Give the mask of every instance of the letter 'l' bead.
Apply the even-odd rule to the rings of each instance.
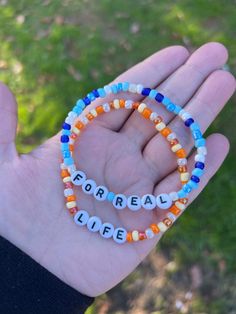
[[[121,243],[127,242],[126,241],[127,231],[123,228],[117,228],[114,230],[113,237],[114,241],[120,244]]]
[[[102,225],[101,219],[100,218],[96,216],[93,216],[89,218],[87,222],[87,226],[88,230],[92,232],[96,232],[99,231]]]
[[[107,223],[103,223],[99,231],[102,237],[107,238],[111,238],[114,232],[114,227],[111,223],[105,222]]]
[[[143,196],[141,200],[141,204],[143,208],[147,210],[151,210],[155,208],[156,206],[156,200],[155,196],[154,196],[151,194],[147,194]]]
[[[86,179],[86,176],[84,172],[80,171],[74,171],[71,176],[71,179],[74,185],[78,185],[78,186],[83,184]]]
[[[82,226],[86,224],[87,224],[87,222],[89,218],[89,213],[88,215],[87,211],[83,210],[80,210],[75,214],[74,219],[75,223],[78,225]]]
[[[161,194],[156,197],[156,201],[157,207],[159,207],[161,209],[168,209],[172,204],[171,198],[170,198],[168,194],[164,193]]]

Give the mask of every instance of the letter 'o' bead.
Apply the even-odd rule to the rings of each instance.
[[[96,182],[94,180],[88,179],[90,180],[85,180],[82,185],[82,189],[84,193],[89,194],[93,194],[95,189],[96,189]]]
[[[71,175],[71,179],[74,185],[79,185],[77,186],[84,184],[82,183],[86,180],[86,176],[84,172],[80,171],[74,171]]]
[[[114,232],[114,227],[111,223],[105,222],[107,223],[103,223],[102,226],[101,226],[99,231],[102,237],[107,238],[111,238]]]
[[[96,216],[93,216],[89,218],[87,222],[87,227],[89,231],[95,232],[99,231],[102,225],[101,219],[100,218]]]
[[[112,202],[113,206],[118,209],[124,209],[126,207],[127,203],[127,199],[125,195],[121,194],[116,194]]]
[[[151,210],[155,208],[156,206],[156,199],[154,195],[150,194],[147,194],[143,196],[141,200],[141,204],[143,208],[147,210]]]
[[[141,200],[139,196],[135,195],[132,195],[128,197],[127,201],[127,205],[130,210],[135,211],[139,210],[141,207]]]
[[[164,193],[161,194],[156,197],[156,201],[157,207],[159,207],[161,209],[168,209],[172,204],[171,198],[170,198],[168,194]]]
[[[119,228],[121,227],[115,229],[113,234],[113,238],[116,243],[122,243],[126,242],[127,231],[123,228]]]
[[[82,226],[86,224],[87,224],[87,222],[89,218],[89,213],[88,215],[87,211],[83,210],[80,210],[75,214],[74,219],[75,223],[78,225]]]

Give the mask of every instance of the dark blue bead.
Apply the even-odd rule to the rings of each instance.
[[[156,97],[155,98],[156,101],[158,102],[162,102],[164,98],[164,97],[161,93],[157,93]]]
[[[151,89],[149,88],[143,88],[142,93],[142,95],[147,96],[150,94]]]
[[[99,93],[98,93],[97,89],[93,90],[92,92],[97,99],[99,97]]]
[[[194,119],[190,118],[188,119],[184,122],[185,124],[185,126],[190,127],[191,124],[194,123]]]
[[[195,168],[197,168],[204,169],[205,165],[203,162],[196,162],[195,164]]]
[[[62,128],[66,130],[70,130],[71,129],[71,125],[65,122],[64,122],[62,126]]]
[[[86,98],[83,98],[83,100],[86,106],[90,104],[91,102],[89,98],[88,97],[84,97]]]
[[[69,142],[69,136],[65,135],[62,135],[61,137],[61,141],[62,143],[66,143]]]
[[[191,180],[197,183],[201,182],[200,181],[199,177],[198,177],[194,175],[192,175],[191,178]]]

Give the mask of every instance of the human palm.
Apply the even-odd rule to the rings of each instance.
[[[63,190],[59,168],[60,156],[59,133],[50,139],[29,154],[19,156],[15,150],[14,133],[17,120],[15,114],[16,104],[8,89],[1,84],[0,97],[0,112],[4,115],[0,128],[0,199],[2,200],[0,208],[0,233],[46,268],[72,287],[89,296],[96,296],[110,289],[128,275],[144,258],[158,242],[160,234],[152,239],[131,244],[127,243],[120,245],[87,231],[85,227],[79,227],[75,225],[72,218],[65,209]],[[75,148],[75,158],[77,166],[100,185],[105,185],[115,193],[138,194],[169,192],[177,190],[179,186],[176,162],[163,138],[155,132],[153,125],[144,119],[136,112],[120,109],[100,116],[87,126],[77,141]],[[235,80],[231,74],[219,69],[227,61],[227,51],[221,44],[210,43],[201,47],[190,56],[185,48],[178,46],[169,47],[155,54],[120,76],[116,81],[129,81],[156,88],[177,103],[184,107],[195,116],[204,132],[233,93],[235,88]],[[162,219],[160,211],[147,211],[143,209],[135,213],[125,209],[119,212],[107,202],[98,202],[92,197],[83,194],[80,189],[76,188],[79,208],[87,210],[90,215],[95,215],[117,227],[124,227],[128,230],[144,230],[152,223]],[[228,151],[228,141],[221,134],[213,134],[207,140],[208,153],[206,171],[198,191],[192,193],[189,200],[192,201],[207,183],[222,163]],[[179,120],[156,104],[147,101],[151,108],[164,117],[164,121],[177,133],[186,150],[190,153],[193,144],[190,136]],[[189,155],[190,168],[193,163],[193,156]],[[140,96],[132,96],[134,100],[141,100]]]

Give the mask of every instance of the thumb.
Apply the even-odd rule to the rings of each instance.
[[[10,161],[16,157],[17,153],[15,145],[15,141],[17,124],[17,104],[14,96],[6,85],[0,82],[0,163],[7,161]]]

